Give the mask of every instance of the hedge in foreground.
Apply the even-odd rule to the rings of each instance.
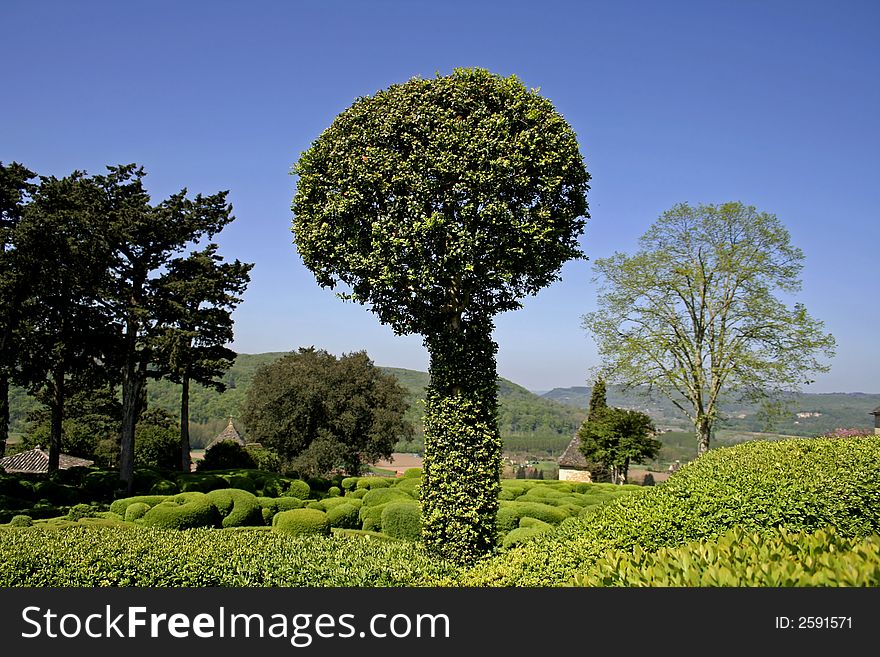
[[[715,538],[738,524],[752,532],[778,527],[791,531],[813,531],[834,525],[841,536],[866,536],[880,531],[880,437],[850,439],[804,439],[770,442],[756,441],[710,451],[675,474],[663,486],[647,488],[598,507],[578,517],[565,520],[557,530],[541,533],[524,545],[477,564],[460,582],[465,586],[527,586],[570,585],[576,573],[586,573],[602,554],[610,549],[631,550],[637,546],[648,551],[677,546],[696,540]]]
[[[701,541],[674,548],[661,548],[655,552],[647,552],[638,548],[628,552],[613,550],[598,560],[588,575],[575,577],[576,583],[583,586],[660,587],[697,587],[720,586],[743,587],[804,587],[837,586],[880,587],[880,536],[875,535],[865,538],[842,537],[832,528],[812,533],[792,533],[779,529],[763,533],[747,533],[737,526],[715,541]]]
[[[108,586],[175,587],[364,587],[430,586],[456,572],[452,565],[429,555],[416,543],[355,537],[293,537],[272,531],[245,529],[220,531],[204,529],[181,531],[141,528],[72,527],[48,532],[37,528],[0,528],[0,587],[91,587]]]

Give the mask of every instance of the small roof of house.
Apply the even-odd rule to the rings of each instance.
[[[49,453],[38,446],[33,449],[0,459],[0,466],[8,473],[48,473]],[[59,457],[59,469],[67,469],[75,467],[88,467],[94,465],[94,461],[61,453]]]
[[[224,441],[230,441],[235,442],[243,446],[246,444],[244,440],[234,426],[232,418],[230,417],[227,427],[207,444],[205,450],[209,449],[218,443]]]
[[[563,468],[586,470],[589,469],[586,459],[580,449],[580,439],[576,433],[558,461],[558,465]]]

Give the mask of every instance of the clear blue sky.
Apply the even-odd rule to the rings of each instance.
[[[396,337],[363,307],[344,302],[317,286],[292,246],[290,202],[296,187],[289,169],[316,136],[357,97],[410,78],[477,66],[505,75],[515,74],[548,97],[576,130],[592,178],[591,217],[581,245],[591,259],[634,249],[638,237],[666,209],[679,202],[714,203],[737,199],[778,216],[806,256],[801,299],[838,339],[838,356],[809,391],[880,392],[880,216],[880,4],[871,0],[810,1],[577,2],[343,1],[305,2],[64,2],[5,0],[0,5],[0,39],[5,51],[0,110],[0,161],[19,161],[42,174],[66,175],[76,168],[99,173],[105,165],[132,162],[144,164],[155,201],[183,187],[205,194],[228,188],[237,219],[219,238],[225,257],[257,263],[244,302],[237,311],[235,349],[240,352],[284,351],[311,344],[338,354],[365,348],[377,364],[426,370],[427,355],[418,336]],[[562,280],[526,301],[524,309],[497,318],[498,373],[533,390],[586,384],[588,369],[597,364],[595,344],[580,326],[582,314],[595,308],[596,290],[589,262],[566,264]]]

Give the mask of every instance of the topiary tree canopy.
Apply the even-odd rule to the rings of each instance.
[[[570,259],[582,257],[577,240],[586,224],[588,177],[574,132],[548,101],[513,77],[505,78],[480,69],[458,69],[448,76],[412,80],[355,100],[303,154],[292,170],[299,178],[292,208],[294,241],[304,262],[322,287],[341,288],[340,296],[366,305],[398,334],[421,333],[431,358],[431,384],[426,392],[423,522],[425,541],[449,557],[468,560],[494,546],[501,445],[496,422],[497,402],[495,356],[497,345],[491,340],[494,314],[519,308],[521,299],[558,279],[561,266]]]

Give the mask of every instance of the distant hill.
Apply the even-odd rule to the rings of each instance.
[[[759,405],[729,399],[721,407],[724,417],[717,425],[717,429],[741,432],[754,432],[771,431],[782,434],[801,436],[814,436],[842,427],[859,427],[868,429],[873,426],[872,410],[880,406],[880,394],[852,393],[810,393],[803,392],[786,395],[783,413],[769,424]],[[658,426],[673,429],[691,430],[687,418],[667,399],[658,393],[649,395],[637,390],[624,391],[620,386],[608,386],[607,396],[609,405],[642,410],[650,415]],[[554,389],[544,394],[543,398],[574,407],[587,408],[591,391],[591,387],[569,387]]]

